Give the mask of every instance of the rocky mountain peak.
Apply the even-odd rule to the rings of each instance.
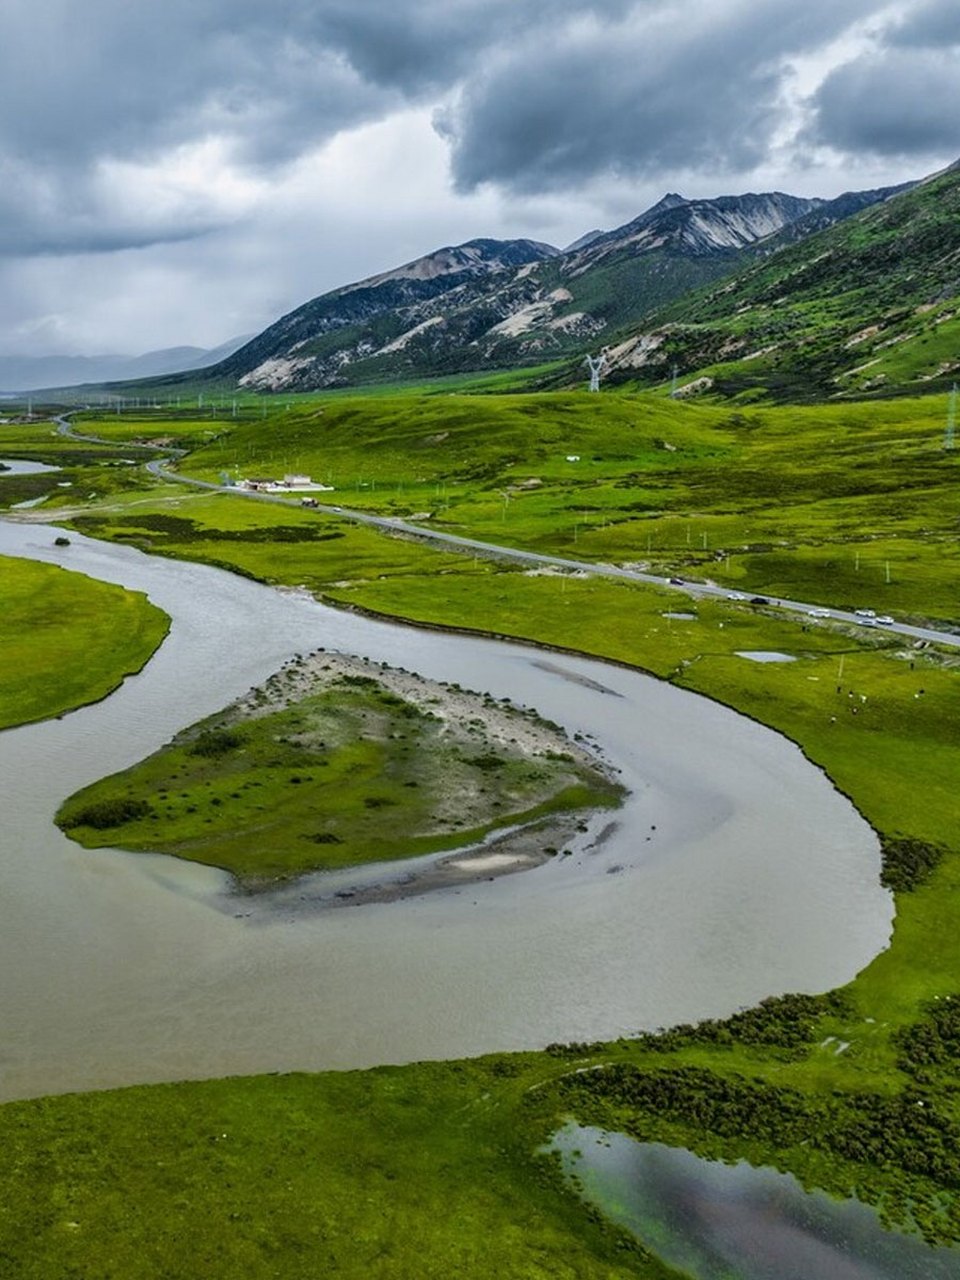
[[[456,246],[446,246],[398,267],[347,286],[339,291],[341,295],[355,290],[372,289],[393,281],[432,281],[440,277],[464,272],[481,274],[509,267],[517,267],[558,255],[560,250],[545,243],[524,239],[506,241],[478,238]]]

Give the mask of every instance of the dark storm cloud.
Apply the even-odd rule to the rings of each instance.
[[[827,78],[815,98],[816,122],[809,133],[812,140],[852,153],[869,153],[886,156],[960,154],[960,86],[954,66],[947,65],[939,54],[926,50],[896,49],[845,65]]]
[[[43,0],[31,6],[23,0],[6,0],[0,26],[0,135],[5,149],[19,155],[74,160],[100,155],[125,156],[187,141],[214,129],[225,131],[265,162],[294,153],[308,135],[324,139],[341,127],[384,111],[390,99],[376,84],[365,81],[325,39],[312,5],[301,0],[275,0],[267,7],[242,0],[92,0]]]
[[[888,156],[960,154],[960,10],[955,0],[928,0],[907,13],[887,34],[884,42],[830,72],[813,99],[814,119],[808,131],[808,139],[849,153]]]
[[[0,9],[0,252],[58,252],[148,244],[203,234],[232,220],[231,191],[204,190],[196,176],[151,198],[149,164],[209,140],[236,166],[264,176],[347,129],[382,118],[406,104],[448,102],[438,114],[438,128],[450,142],[455,177],[461,191],[489,181],[509,191],[543,192],[609,172],[635,177],[678,167],[742,174],[765,160],[782,119],[783,58],[819,47],[851,21],[877,9],[878,0],[559,0],[269,0],[3,0]],[[950,19],[946,4],[918,1],[912,20],[900,29],[905,44]]]
[[[708,167],[712,171],[745,172],[762,162],[782,121],[783,58],[819,46],[872,6],[865,0],[766,0],[762,6],[733,0],[722,3],[652,0],[632,8],[621,21],[581,22],[545,42],[535,37],[505,50],[490,70],[468,81],[456,106],[437,115],[437,127],[452,144],[456,180],[462,190],[490,181],[524,193],[556,188],[605,172],[645,176],[664,169]]]
[[[0,168],[19,177],[0,208],[0,246],[56,250],[153,241],[198,233],[224,214],[192,211],[182,219],[147,218],[139,234],[135,220],[117,219],[98,190],[97,171],[104,161],[145,160],[212,135],[225,141],[238,162],[262,171],[287,162],[346,128],[382,117],[400,104],[445,91],[484,60],[486,52],[542,26],[548,29],[568,15],[622,15],[632,0],[289,0],[82,0],[4,0],[0,26]]]
[[[548,30],[572,14],[614,17],[626,11],[633,0],[371,0],[162,0],[34,0],[4,0],[0,29],[0,140],[15,153],[64,157],[124,153],[177,143],[213,127],[228,132],[262,164],[287,158],[310,140],[323,140],[341,128],[379,115],[400,99],[447,88],[483,59],[484,53],[534,29]]]
[[[891,44],[925,47],[932,49],[941,49],[945,46],[960,45],[960,8],[955,0],[928,0],[915,8],[890,34]]]
[[[636,0],[426,0],[366,0],[361,5],[354,0],[328,0],[323,5],[322,26],[329,40],[348,57],[354,67],[379,85],[399,87],[408,93],[447,86],[472,72],[485,51],[507,46],[534,31],[546,42],[569,17],[615,19],[628,12]]]
[[[397,102],[396,92],[365,79],[325,38],[313,5],[300,0],[274,0],[269,7],[242,0],[85,0],[81,6],[72,0],[5,0],[0,25],[0,175],[14,175],[0,202],[0,245],[55,251],[181,238],[222,222],[227,212],[214,192],[208,210],[187,207],[162,217],[148,210],[141,219],[117,213],[103,189],[103,167],[119,160],[144,164],[166,151],[213,137],[221,138],[240,162],[262,169],[281,164],[349,126],[381,116]]]

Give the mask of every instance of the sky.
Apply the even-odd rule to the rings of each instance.
[[[313,296],[473,236],[527,237],[563,246],[590,229],[620,226],[671,190],[692,197],[770,190],[826,196],[923,177],[960,157],[960,2],[953,0],[431,0],[3,0],[0,12],[0,355],[132,353],[177,345],[211,346],[258,330]]]

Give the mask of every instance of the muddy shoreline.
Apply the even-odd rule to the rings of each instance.
[[[588,829],[587,822],[599,812],[592,810],[543,820],[496,834],[474,846],[432,854],[425,859],[374,864],[332,872],[312,872],[292,882],[271,882],[258,886],[236,886],[221,904],[238,918],[253,919],[292,918],[321,911],[374,904],[387,904],[443,891],[455,891],[539,868],[557,858],[574,856],[569,844],[581,841]],[[592,851],[602,843],[599,835],[579,851]],[[370,883],[369,874],[376,873],[377,878]]]

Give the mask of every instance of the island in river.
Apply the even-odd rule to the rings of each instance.
[[[320,650],[288,661],[280,671],[220,712],[186,729],[152,756],[71,796],[58,811],[57,823],[82,845],[174,854],[229,870],[245,889],[260,889],[303,873],[406,858],[474,845],[495,832],[507,831],[493,854],[485,847],[465,862],[462,855],[439,881],[520,870],[557,854],[578,812],[618,804],[624,792],[600,760],[535,712],[382,664]],[[422,887],[436,887],[437,877],[419,878]]]

